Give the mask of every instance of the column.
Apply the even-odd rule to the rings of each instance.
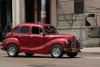
[[[37,24],[37,8],[38,10],[37,5],[37,0],[34,1],[35,6],[35,10],[34,8],[35,14],[34,13],[35,16],[35,21]]]
[[[19,5],[20,9],[20,23],[25,23],[25,0],[19,0],[20,2],[20,7]]]
[[[46,0],[41,0],[41,23],[45,23],[46,21]]]
[[[12,0],[12,14],[13,18],[12,19],[13,23],[13,27],[18,24],[26,22],[25,21],[25,6],[24,8],[25,5],[24,0]]]
[[[51,25],[52,25],[56,27],[57,27],[57,17],[56,4],[56,0],[51,0],[51,8],[52,6],[51,11]]]

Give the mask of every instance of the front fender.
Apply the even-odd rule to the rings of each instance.
[[[65,41],[65,39],[56,39],[52,40],[48,42],[45,44],[43,49],[46,50],[44,52],[48,54],[49,54],[52,46],[55,45],[60,45],[64,50],[66,48]]]
[[[66,48],[65,41],[65,39],[55,39],[51,41],[47,44],[51,44],[50,47],[52,47],[54,45],[59,45],[63,48]]]
[[[18,39],[16,38],[9,38],[5,39],[2,43],[2,47],[4,48],[1,49],[6,50],[7,46],[11,43],[15,45],[16,45],[16,46],[19,50],[20,47],[19,46],[20,44]]]

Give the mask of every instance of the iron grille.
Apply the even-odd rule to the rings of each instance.
[[[72,41],[72,48],[76,48],[76,38],[73,38]]]

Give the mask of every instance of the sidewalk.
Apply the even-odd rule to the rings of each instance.
[[[81,49],[81,52],[100,52],[100,47],[89,47]]]

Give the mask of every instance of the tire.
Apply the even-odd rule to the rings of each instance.
[[[51,56],[54,58],[61,58],[63,55],[63,48],[62,47],[58,45],[54,45],[54,47],[53,45],[50,51]]]
[[[77,56],[78,52],[68,52],[67,55],[72,58],[75,58],[73,57]]]
[[[19,54],[18,49],[14,44],[9,44],[11,45],[7,46],[7,52],[8,56],[13,57],[14,57],[18,56],[18,52]]]
[[[35,53],[25,53],[28,57],[32,57],[34,54]]]

